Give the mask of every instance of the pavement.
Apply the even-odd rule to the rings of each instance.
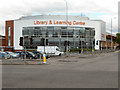
[[[48,59],[47,60],[47,64],[46,62],[47,65],[59,62],[76,62],[80,59],[90,59],[99,57],[107,55],[111,54],[109,53],[113,53],[113,52],[105,53],[107,52],[103,53],[96,53],[92,54],[94,53],[84,54],[69,54],[69,56],[67,56],[63,55],[63,56],[52,57]],[[42,60],[40,59],[30,59],[32,60],[28,59],[22,59],[18,58],[20,59],[4,59],[0,60],[0,64],[5,65],[40,65],[44,64]],[[120,51],[116,51],[114,53],[116,52],[116,53]]]
[[[49,59],[48,58],[49,65],[2,65],[2,87],[5,88],[118,88],[118,52],[110,52],[112,53],[102,54],[99,56],[88,58],[90,57],[83,57],[80,55],[79,55],[76,57],[72,56],[64,58],[65,57],[53,57]]]

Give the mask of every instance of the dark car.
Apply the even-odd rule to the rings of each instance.
[[[26,59],[37,59],[36,55],[34,53],[30,52],[26,52]],[[14,52],[20,55],[18,56],[22,58],[24,59],[25,57],[25,52]]]
[[[35,51],[37,52],[33,52],[36,56],[38,59],[43,59],[43,52]],[[47,54],[46,56],[46,59],[50,58]]]
[[[27,52],[26,54],[26,58],[29,59],[37,59],[37,57],[34,53],[30,52]]]
[[[37,59],[43,59],[43,54],[37,51],[36,52],[32,52],[36,55]]]

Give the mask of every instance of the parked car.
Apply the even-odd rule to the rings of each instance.
[[[35,54],[38,59],[43,59],[43,56],[44,52],[36,51],[37,52],[32,52]],[[46,59],[51,58],[47,55],[46,55]]]
[[[31,52],[27,52],[26,54],[26,58],[29,59],[37,59],[36,55],[35,54]]]
[[[36,55],[34,53],[30,52],[26,52],[26,59],[37,59]],[[24,60],[25,56],[25,52],[19,51],[21,52],[14,52],[19,55],[19,57],[23,58]]]
[[[19,54],[16,54],[12,52],[6,52],[7,56],[8,59],[13,58],[18,58],[19,56]]]
[[[43,54],[39,52],[35,51],[37,52],[33,52],[37,58],[38,59],[42,59],[43,58]]]
[[[1,59],[5,58],[6,53],[4,52],[0,52],[0,57]]]
[[[17,52],[13,52],[19,55],[19,57],[22,57],[22,53],[23,54],[25,53],[21,51]]]

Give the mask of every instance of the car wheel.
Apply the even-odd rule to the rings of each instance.
[[[58,55],[61,56],[61,54]]]
[[[31,60],[32,58],[33,57],[28,58]]]
[[[12,59],[12,56],[10,56],[10,59]]]

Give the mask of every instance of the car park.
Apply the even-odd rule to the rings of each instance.
[[[24,52],[19,52],[19,56],[24,59],[25,59],[25,55],[26,57],[26,59],[37,59],[36,55],[34,53],[27,51],[26,53]]]
[[[16,52],[14,53],[18,54],[21,59],[25,59],[25,55],[26,57],[26,59],[37,59],[37,57],[33,52],[27,51],[26,53],[23,51],[18,51],[20,52]]]
[[[40,51],[36,51],[32,52],[28,51],[26,53],[26,59],[43,59],[43,56],[44,52]],[[18,55],[21,59],[25,59],[25,52],[23,51],[17,51],[19,52],[14,52],[15,54],[19,54]],[[50,58],[47,54],[46,56],[46,59]]]

